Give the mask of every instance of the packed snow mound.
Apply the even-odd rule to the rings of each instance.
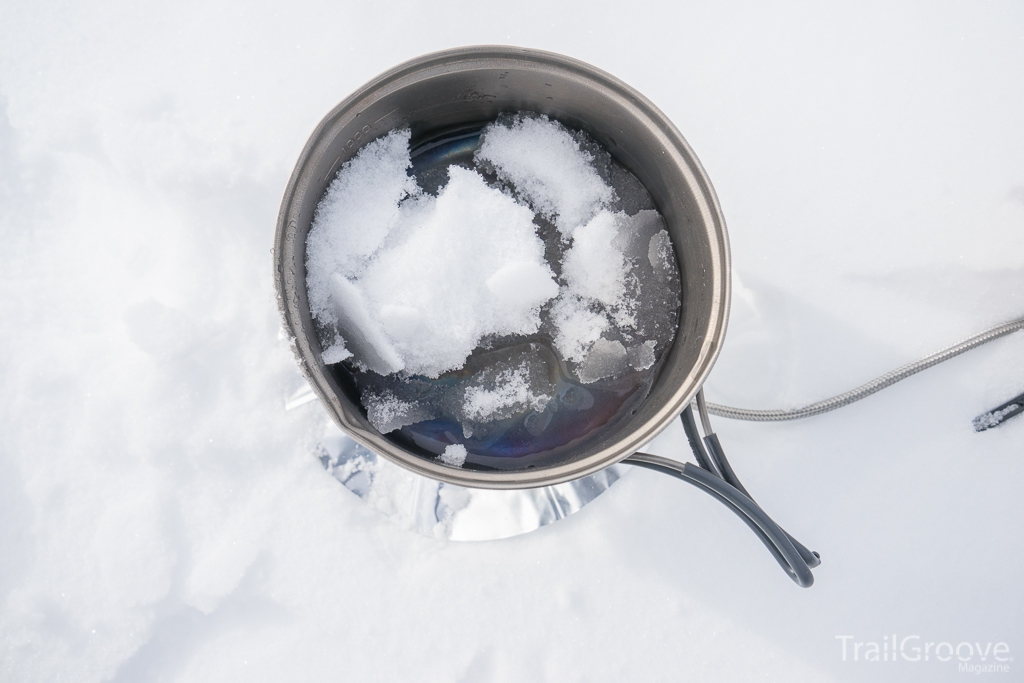
[[[543,411],[551,398],[546,391],[536,391],[536,384],[531,382],[531,373],[528,365],[524,363],[519,366],[502,368],[495,374],[491,389],[483,383],[469,386],[465,391],[462,409],[466,418],[470,420],[481,420],[497,418],[506,418],[525,409]]]
[[[307,291],[311,312],[314,316],[332,321],[336,319],[330,303],[330,277],[336,273],[353,279],[365,268],[369,258],[379,251],[384,241],[401,218],[400,201],[419,192],[415,180],[405,172],[410,165],[408,149],[410,134],[409,130],[397,130],[384,137],[370,143],[339,171],[319,205],[307,242]]]
[[[454,166],[449,171],[449,181],[436,198],[420,192],[405,170],[409,167],[408,130],[397,130],[367,146],[338,173],[317,213],[307,244],[307,283],[312,313],[325,325],[341,320],[342,338],[325,351],[325,361],[347,357],[337,349],[345,348],[359,364],[382,375],[401,371],[433,377],[460,367],[486,335],[528,335],[539,330],[541,306],[558,294],[558,286],[544,256],[544,245],[535,232],[532,211],[486,183],[477,172]],[[362,194],[347,205],[356,190]]]
[[[490,166],[500,178],[514,186],[521,197],[527,200],[536,211],[555,224],[565,239],[571,238],[576,228],[584,224],[615,197],[615,190],[603,180],[592,165],[593,156],[583,149],[568,129],[545,116],[539,117],[517,116],[507,123],[489,126],[476,156],[478,161]]]
[[[460,469],[467,459],[468,453],[466,447],[461,444],[453,444],[447,446],[439,458],[446,465]]]

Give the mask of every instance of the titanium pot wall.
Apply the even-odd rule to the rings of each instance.
[[[512,47],[484,46],[441,51],[409,61],[376,78],[340,103],[317,127],[302,152],[284,194],[274,241],[275,281],[282,316],[304,375],[339,426],[364,446],[402,466],[432,479],[477,488],[525,488],[559,483],[587,475],[626,458],[664,429],[686,406],[703,383],[720,351],[728,319],[730,290],[729,249],[724,219],[712,186],[694,153],[672,123],[649,101],[623,82],[585,63],[557,54]],[[321,349],[308,306],[305,285],[305,242],[316,207],[338,169],[366,143],[400,127],[411,126],[414,139],[455,127],[490,122],[500,113],[524,110],[545,114],[570,127],[587,131],[644,184],[666,221],[681,269],[683,293],[680,329],[649,395],[627,423],[582,446],[571,460],[549,467],[512,471],[477,471],[452,468],[404,450],[378,433],[367,420],[352,388],[343,386],[320,360]]]

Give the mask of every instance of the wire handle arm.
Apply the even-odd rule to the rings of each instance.
[[[814,580],[811,569],[820,564],[820,556],[802,545],[774,522],[751,497],[731,468],[716,434],[712,432],[702,391],[696,396],[705,434],[702,444],[692,410],[689,405],[680,416],[689,444],[699,466],[639,452],[621,462],[668,474],[691,484],[713,496],[740,517],[751,529],[793,581],[802,588],[811,586]]]
[[[786,534],[752,501],[726,482],[691,463],[683,463],[658,456],[637,452],[622,462],[667,474],[691,484],[712,495],[735,513],[752,529],[783,569],[798,586],[810,587],[814,580],[810,568]]]

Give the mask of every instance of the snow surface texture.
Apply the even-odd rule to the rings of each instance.
[[[833,414],[791,423],[762,425],[713,420],[740,478],[775,520],[824,557],[811,590],[796,589],[743,524],[712,499],[666,476],[634,470],[575,516],[499,543],[447,543],[401,529],[343,487],[314,456],[327,417],[315,401],[285,412],[283,402],[302,384],[286,339],[279,339],[269,251],[283,187],[312,128],[347,93],[406,58],[452,45],[510,43],[549,49],[589,61],[642,90],[682,130],[708,171],[726,213],[737,273],[726,347],[706,387],[711,401],[754,408],[791,407],[837,393],[1020,313],[1024,278],[1024,50],[1022,4],[633,3],[521,2],[515,7],[440,3],[430,12],[399,4],[381,31],[359,29],[354,6],[337,3],[240,6],[211,0],[201,3],[5,3],[0,40],[0,679],[6,682],[449,681],[464,683],[651,681],[964,681],[955,661],[843,662],[837,634],[880,643],[888,633],[936,642],[1006,641],[1014,658],[1012,673],[990,680],[1013,681],[1024,645],[1024,495],[1024,417],[976,435],[970,419],[1024,391],[1024,335],[1010,335]],[[687,457],[675,425],[650,450],[669,457]]]

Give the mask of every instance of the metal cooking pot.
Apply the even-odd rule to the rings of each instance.
[[[341,429],[367,448],[425,477],[469,487],[503,489],[536,487],[570,481],[601,470],[633,454],[677,418],[698,392],[720,351],[728,320],[730,296],[729,248],[724,219],[710,181],[690,147],[669,119],[641,94],[618,79],[583,62],[552,53],[515,47],[481,46],[442,51],[413,59],[372,80],[336,106],[318,125],[300,155],[282,201],[275,240],[275,281],[281,312],[304,375]],[[538,112],[591,135],[644,184],[665,220],[674,245],[682,277],[682,306],[678,332],[649,394],[629,420],[582,444],[567,460],[550,466],[510,471],[486,471],[452,468],[410,452],[381,435],[369,424],[355,392],[324,365],[306,294],[305,247],[315,210],[338,169],[364,145],[398,127],[410,127],[415,137],[494,120],[501,112]]]
[[[282,201],[275,239],[275,282],[282,315],[305,377],[340,428],[359,443],[400,466],[431,479],[472,488],[517,489],[555,485],[596,473],[620,461],[670,474],[710,494],[735,512],[764,544],[798,586],[811,586],[819,557],[791,537],[762,511],[735,475],[710,424],[701,388],[721,349],[730,310],[729,247],[724,220],[713,189],[696,156],[670,121],[649,101],[623,82],[585,63],[553,53],[511,47],[483,46],[442,51],[411,60],[374,79],[342,102],[321,121],[300,155]],[[603,429],[552,465],[507,471],[452,468],[409,451],[378,433],[367,421],[353,386],[323,364],[318,337],[308,306],[305,285],[305,243],[316,208],[338,169],[364,145],[398,127],[409,127],[414,138],[426,139],[458,128],[487,124],[503,112],[534,111],[590,134],[643,183],[667,224],[682,276],[682,304],[678,332],[649,393],[630,418]],[[679,416],[698,465],[636,452]],[[705,436],[701,439],[690,403],[696,399]]]

